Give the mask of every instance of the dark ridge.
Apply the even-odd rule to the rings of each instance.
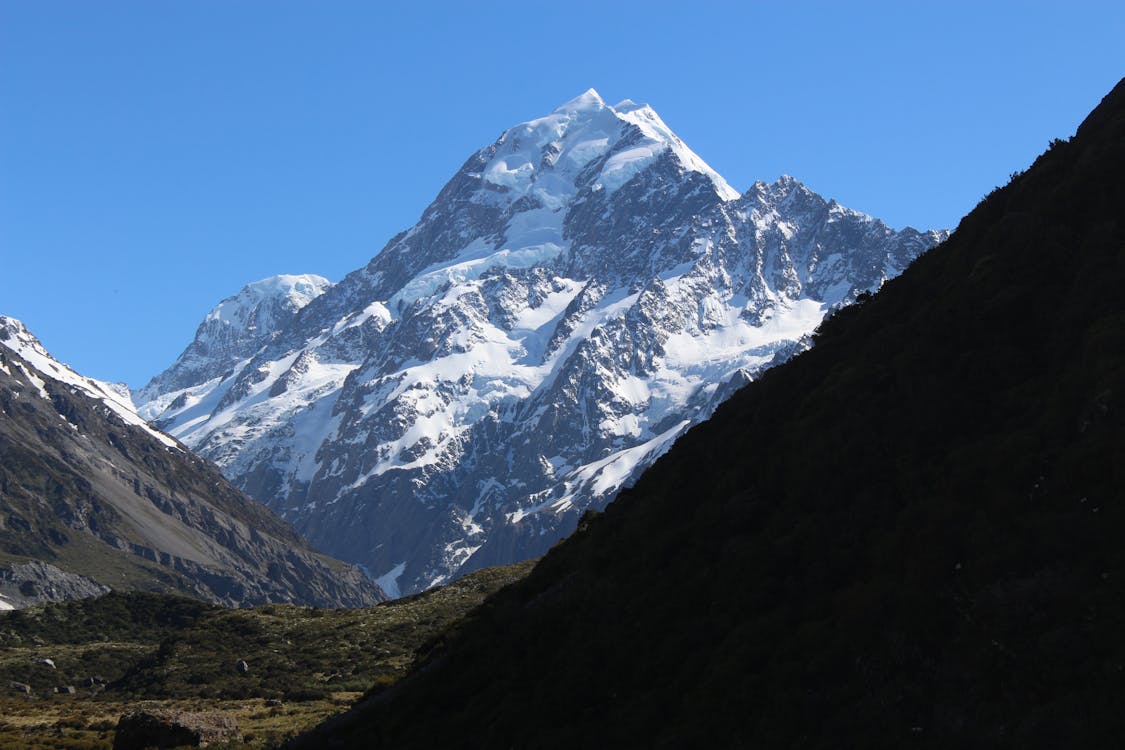
[[[876,296],[827,320],[813,349],[747,387],[684,438],[617,501],[553,550],[523,583],[501,592],[424,655],[412,676],[295,743],[294,747],[1035,747],[1120,747],[1125,736],[1125,377],[1125,82],[1119,83],[1068,142],[1055,141],[1031,168],[985,198],[945,244],[929,252]]]

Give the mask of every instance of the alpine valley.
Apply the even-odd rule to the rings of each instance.
[[[591,89],[548,115],[516,126],[470,157],[411,228],[395,237],[371,261],[333,285],[319,276],[279,276],[249,285],[214,308],[178,361],[133,395],[141,416],[217,464],[233,483],[277,512],[321,550],[362,565],[392,597],[420,591],[473,570],[540,555],[574,528],[583,510],[601,508],[692,425],[704,420],[739,387],[809,346],[810,335],[827,313],[879,287],[948,233],[892,230],[880,221],[824,199],[790,177],[756,183],[741,195],[686,146],[649,106],[625,101],[610,107]]]

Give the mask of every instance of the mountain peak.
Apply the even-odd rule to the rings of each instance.
[[[312,274],[294,275],[280,274],[252,282],[243,287],[239,293],[223,300],[208,313],[206,320],[218,320],[226,322],[245,322],[244,318],[264,301],[272,300],[294,311],[303,307],[326,290],[332,284],[326,278]]]
[[[603,99],[594,88],[590,88],[581,94],[568,101],[554,110],[554,113],[571,113],[581,111],[595,111],[603,109],[607,106]]]
[[[609,107],[594,89],[590,89],[546,115],[509,128],[492,147],[481,152],[488,161],[479,174],[511,202],[529,195],[541,204],[554,209],[569,201],[582,187],[577,180],[588,181],[591,187],[612,193],[670,153],[683,173],[702,173],[710,180],[719,199],[726,201],[737,199],[738,192],[686,145],[664,122],[651,106],[625,100],[617,107]],[[552,175],[546,180],[540,179],[546,172]]]
[[[181,389],[185,385],[220,376],[236,363],[250,357],[268,342],[306,306],[334,285],[326,279],[315,274],[283,275],[269,277],[247,284],[236,294],[224,299],[208,312],[197,329],[194,339],[172,366],[152,379],[147,385],[136,393],[137,403],[145,404],[156,393]],[[154,414],[152,405],[141,409],[142,415],[150,419]]]
[[[25,351],[31,351],[46,356],[46,351],[38,340],[20,320],[8,316],[0,315],[0,342],[23,356]]]

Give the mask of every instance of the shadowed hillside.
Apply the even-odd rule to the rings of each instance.
[[[1055,141],[1027,172],[987,197],[944,244],[924,256],[870,301],[841,312],[823,326],[814,349],[749,386],[688,435],[600,516],[584,518],[577,533],[552,551],[527,580],[493,597],[473,618],[433,647],[414,675],[318,731],[298,747],[561,747],[576,746],[719,747],[1085,747],[1118,745],[1125,735],[1125,496],[1125,82],[1114,89],[1068,142]]]

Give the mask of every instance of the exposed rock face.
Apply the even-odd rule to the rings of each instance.
[[[469,158],[412,229],[394,238],[372,261],[315,297],[244,361],[230,355],[202,371],[197,354],[207,342],[194,341],[178,362],[138,393],[142,414],[218,464],[235,483],[279,512],[316,545],[363,564],[391,594],[417,591],[478,567],[538,556],[573,527],[584,508],[604,506],[618,489],[740,386],[807,346],[807,337],[828,311],[878,287],[946,233],[892,230],[879,221],[825,200],[788,176],[739,194],[682,143],[647,105],[607,106],[592,90],[544,117],[517,126]]]
[[[0,600],[9,607],[46,599],[102,594],[106,586],[177,592],[233,606],[282,601],[327,606],[360,606],[378,602],[384,595],[357,569],[313,552],[286,524],[229,484],[212,464],[191,454],[174,440],[151,429],[119,402],[112,403],[97,382],[85,380],[48,356],[18,321],[0,317],[0,374],[0,555],[18,562],[0,569]]]
[[[205,747],[217,742],[227,742],[240,740],[237,723],[233,717],[218,713],[192,713],[152,709],[135,711],[122,716],[117,726],[113,748],[117,750],[146,750],[150,748]]]
[[[0,567],[0,602],[7,602],[14,608],[20,608],[47,601],[94,597],[109,592],[110,588],[82,575],[65,571],[53,565],[35,560],[23,562],[13,562]]]

